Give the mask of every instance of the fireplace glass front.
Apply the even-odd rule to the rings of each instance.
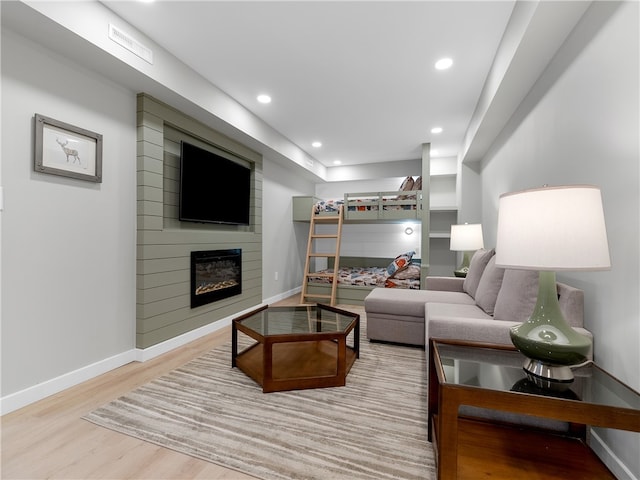
[[[241,277],[242,265],[241,249],[197,251],[191,252],[191,308],[197,307],[242,293],[242,281]]]

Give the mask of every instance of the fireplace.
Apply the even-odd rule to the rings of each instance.
[[[191,252],[191,308],[193,308],[236,295],[242,294],[242,283],[241,279],[242,263],[241,249],[197,251]]]

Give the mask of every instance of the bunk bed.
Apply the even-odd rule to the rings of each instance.
[[[314,204],[313,213],[317,215],[337,215],[338,209],[341,204],[344,208],[344,220],[350,222],[392,222],[410,220],[422,220],[422,190],[412,190],[410,191],[392,191],[376,192],[346,193],[342,199],[317,200]]]
[[[387,273],[389,266],[396,260],[392,258],[354,257],[340,257],[337,291],[337,297],[338,303],[355,304],[362,304],[365,298],[372,289],[377,287],[394,288],[403,288],[420,289],[420,260],[412,259],[406,268],[392,276]],[[308,294],[328,295],[331,289],[331,285],[327,277],[309,277]],[[315,273],[334,272],[331,267],[325,270],[321,270]]]
[[[345,223],[395,223],[405,221],[413,221],[420,222],[422,218],[422,190],[410,188],[420,185],[413,181],[407,189],[408,176],[400,190],[394,191],[346,193],[343,198],[325,200],[309,197],[301,197],[307,200],[298,205],[298,210],[306,211],[306,221],[310,221],[309,214],[324,217],[337,215],[342,206]],[[383,258],[339,256],[337,280],[337,303],[363,304],[365,298],[372,289],[378,287],[420,289],[421,281],[421,261],[413,258],[414,252],[399,252],[395,258]],[[309,274],[306,292],[309,296],[316,294],[321,296],[328,295],[331,290],[331,277],[326,274],[333,274],[333,260],[328,258],[327,268],[312,272],[318,276]],[[296,217],[296,205],[294,205],[294,220]]]

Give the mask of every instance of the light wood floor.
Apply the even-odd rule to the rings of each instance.
[[[0,471],[2,479],[226,479],[253,479],[253,477],[118,433],[83,420],[82,416],[141,385],[182,365],[230,339],[230,328],[225,328],[147,362],[129,364],[4,416],[1,420],[1,458]],[[298,295],[277,303],[285,305],[297,304],[300,297]]]
[[[232,480],[253,479],[253,477],[118,433],[82,420],[82,416],[102,405],[182,365],[230,339],[230,328],[226,328],[147,362],[129,364],[2,417],[0,477],[5,480],[14,479],[191,479]],[[460,472],[460,478],[470,479],[487,478],[503,479],[522,478],[543,479],[570,479],[565,474],[540,476],[537,464],[532,465],[528,474],[523,469],[522,459],[530,455],[530,446],[536,442],[517,440],[513,437],[475,434],[460,440],[470,444],[461,446],[459,465],[466,465]],[[613,478],[595,456],[587,457],[582,453],[574,456],[587,473],[575,475],[571,478]],[[298,295],[276,303],[276,305],[297,305],[299,299]],[[520,445],[524,456],[514,455],[514,445]],[[496,459],[501,456],[509,460],[499,465]],[[569,447],[565,446],[557,451],[567,453]],[[579,472],[578,466],[572,465],[572,472]],[[495,444],[504,437],[503,444]]]

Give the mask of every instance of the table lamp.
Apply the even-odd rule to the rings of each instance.
[[[539,271],[538,297],[533,313],[527,321],[510,329],[511,342],[527,357],[523,369],[534,378],[554,383],[559,382],[570,383],[573,379],[572,367],[584,362],[591,349],[592,343],[591,339],[575,331],[566,321],[559,305],[556,286],[556,271],[591,270],[603,270],[611,267],[600,188],[588,185],[571,185],[569,186],[546,187],[503,194],[499,199],[496,250],[496,266],[505,268],[535,270]]]
[[[450,250],[463,252],[463,259],[461,265],[454,272],[455,277],[466,277],[469,267],[471,254],[484,246],[482,230],[481,224],[470,224],[467,223],[458,225],[451,225],[450,246]]]

